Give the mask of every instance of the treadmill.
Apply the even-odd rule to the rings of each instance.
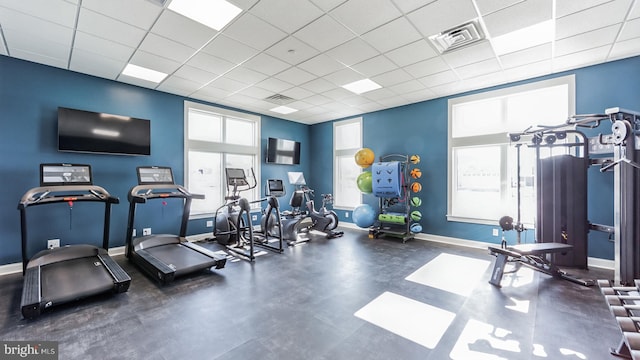
[[[112,196],[103,188],[92,184],[91,169],[90,165],[54,164],[40,164],[40,186],[29,190],[23,195],[18,206],[21,218],[22,257],[24,278],[21,305],[21,311],[24,318],[31,319],[40,315],[44,310],[54,306],[106,292],[121,293],[128,291],[131,280],[129,276],[108,254],[111,205],[119,203],[118,198]],[[67,202],[71,208],[76,202],[101,202],[105,204],[102,248],[88,244],[70,245],[40,251],[29,260],[27,242],[27,207]]]
[[[191,202],[193,198],[205,198],[201,195],[190,194],[183,186],[175,184],[171,167],[152,167],[137,167],[138,184],[129,191],[128,198],[130,204],[129,211],[127,233],[126,256],[135,264],[151,277],[155,279],[161,284],[166,284],[173,281],[175,277],[214,267],[218,269],[224,268],[226,261],[226,255],[218,254],[186,240],[187,223],[189,218]],[[143,204],[150,200],[162,199],[179,198],[184,200],[183,213],[179,235],[157,234],[133,238],[133,233],[136,209],[137,204]]]

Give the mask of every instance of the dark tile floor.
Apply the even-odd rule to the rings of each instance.
[[[309,243],[286,249],[283,254],[270,253],[257,258],[256,262],[229,261],[225,269],[194,274],[163,287],[158,286],[122,257],[115,258],[133,278],[130,290],[125,294],[99,297],[55,308],[33,321],[22,320],[19,309],[22,281],[21,274],[0,276],[0,340],[59,341],[60,359],[438,359],[611,359],[607,349],[618,344],[619,332],[597,287],[588,288],[524,269],[515,276],[505,276],[501,290],[488,284],[494,258],[485,251],[422,241],[399,242],[387,239],[370,240],[364,232],[347,229],[343,238],[314,240]],[[593,278],[612,278],[611,271],[592,269],[584,275]],[[205,243],[206,247],[217,248],[216,243]]]

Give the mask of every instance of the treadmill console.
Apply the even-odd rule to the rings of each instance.
[[[40,186],[51,186],[74,185],[92,185],[92,179],[91,166],[89,165],[73,164],[40,164]]]
[[[167,184],[171,185],[175,184],[173,178],[172,169],[168,167],[150,166],[152,167],[137,167],[138,184],[140,185],[163,184]]]

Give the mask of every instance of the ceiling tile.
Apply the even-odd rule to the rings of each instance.
[[[413,12],[407,15],[409,19],[420,32],[426,37],[433,35],[452,28],[458,25],[465,23],[478,17],[478,15],[473,4],[472,0],[449,0],[447,1],[436,1]]]
[[[65,26],[36,17],[0,7],[0,23],[5,32],[5,38],[9,47],[17,45],[11,44],[14,40],[6,34],[7,30],[12,30],[12,34],[17,35],[21,35],[20,39],[28,42],[32,39],[41,43],[53,42],[70,47],[73,37],[73,30],[69,27]]]
[[[380,88],[382,89],[378,89],[371,91],[367,92],[361,95],[362,96],[369,99],[376,101],[378,100],[392,97],[396,95],[390,90],[386,88]]]
[[[373,57],[379,54],[375,49],[359,38],[355,38],[333,49],[326,52],[327,55],[347,66],[351,66],[352,65]]]
[[[350,68],[345,68],[345,69],[332,73],[328,75],[324,76],[324,79],[329,81],[337,85],[337,86],[341,86],[358,80],[362,80],[364,78],[363,75],[355,71]]]
[[[320,53],[319,51],[315,49],[294,37],[290,36],[274,45],[265,51],[267,53],[276,58],[292,65],[296,65]]]
[[[269,76],[247,68],[243,66],[238,66],[225,74],[225,77],[235,80],[239,81],[246,84],[254,84],[266,79]]]
[[[192,48],[199,49],[214,37],[217,33],[217,31],[200,23],[187,18],[172,11],[164,11],[152,27],[151,32],[153,33],[183,44]]]
[[[631,0],[616,0],[570,15],[560,18],[556,20],[556,39],[562,39],[585,32],[596,29],[619,23],[623,21],[629,8]]]
[[[406,72],[406,71],[402,69],[398,69],[389,72],[374,76],[370,79],[384,87],[388,87],[393,85],[413,79],[413,77]]]
[[[271,24],[290,34],[323,15],[323,12],[307,0],[286,1],[276,0],[261,0],[258,4],[251,9],[250,12]]]
[[[524,1],[527,0],[475,0],[481,15],[486,15]]]
[[[191,80],[185,79],[175,75],[172,75],[164,80],[157,88],[159,90],[177,94],[187,96],[196,91],[203,85]]]
[[[418,79],[422,84],[429,88],[438,86],[449,83],[455,82],[460,80],[454,71],[450,70],[426,76]]]
[[[396,5],[402,12],[406,14],[415,10],[421,7],[423,7],[431,3],[437,1],[435,0],[393,0],[393,1]]]
[[[252,87],[245,88],[237,92],[246,96],[252,97],[256,99],[264,99],[274,94],[274,92],[269,90],[263,89],[257,86],[250,86]]]
[[[451,67],[458,67],[482,61],[490,58],[495,57],[492,47],[488,41],[484,41],[464,48],[441,55]]]
[[[637,2],[634,2],[633,8],[630,10],[629,14],[628,19],[635,19],[640,17],[640,3],[636,1]]]
[[[317,77],[312,74],[297,67],[292,67],[278,74],[274,77],[278,79],[294,85],[299,85],[308,82]]]
[[[32,0],[26,1],[4,0],[0,2],[0,22],[4,28],[14,21],[18,21],[22,17],[15,18],[20,14],[34,17],[68,27],[75,22],[77,10],[77,6],[67,2],[59,0]]]
[[[8,52],[13,56],[17,56],[18,50],[22,55],[22,59],[33,61],[38,58],[47,59],[47,64],[58,67],[67,68],[67,63],[71,52],[70,41],[63,43],[55,42],[50,39],[44,38],[33,33],[30,28],[28,32],[21,29],[7,28],[3,28],[3,33],[7,42]],[[42,35],[46,37],[55,37],[56,39],[60,37],[52,34],[43,33]],[[51,23],[47,23],[55,27],[61,26]]]
[[[180,63],[149,53],[142,51],[136,51],[129,62],[133,64],[169,74],[170,74],[177,70],[180,65]]]
[[[495,37],[499,36],[552,19],[553,11],[553,0],[530,0],[521,2],[509,7],[491,14],[484,16],[484,22],[490,37]]]
[[[616,41],[622,41],[640,37],[640,18],[635,19],[626,22],[623,27],[619,37]]]
[[[516,81],[521,80],[528,79],[539,76],[548,74],[552,71],[551,60],[545,60],[537,62],[533,63],[530,63],[526,65],[503,70],[503,73],[507,81]]]
[[[3,55],[8,55],[7,50],[5,46],[5,41],[0,27],[0,54]]]
[[[82,0],[82,7],[121,21],[145,30],[149,30],[160,14],[163,8],[149,1],[114,0],[105,1],[101,0]]]
[[[411,80],[406,82],[405,82],[394,85],[390,87],[387,88],[395,93],[400,94],[422,90],[426,87],[422,84],[422,83],[417,80]]]
[[[261,19],[249,13],[245,13],[239,18],[233,22],[225,29],[224,33],[230,37],[259,50],[263,50],[267,48],[286,37],[286,33]]]
[[[315,94],[317,95],[314,95],[304,99],[304,101],[310,103],[310,104],[318,106],[329,103],[333,101],[331,98],[319,94]]]
[[[260,0],[226,0],[237,6],[243,10],[248,10],[258,2]]]
[[[240,90],[246,87],[248,84],[228,78],[220,77],[208,84],[207,87],[211,87],[223,90],[229,93],[229,94]]]
[[[190,96],[195,98],[216,103],[221,99],[230,94],[229,92],[221,89],[210,86],[205,86],[194,93]]]
[[[572,69],[593,64],[597,62],[601,62],[605,60],[611,46],[605,46],[596,48],[563,56],[553,58],[553,71],[560,71]]]
[[[620,28],[619,24],[607,27],[559,40],[555,42],[555,55],[556,57],[590,49],[605,45],[612,44],[615,40]]]
[[[401,17],[393,21],[369,32],[360,37],[379,51],[383,53],[410,43],[422,38],[422,36],[405,17]]]
[[[261,53],[241,64],[245,67],[268,75],[274,75],[290,67],[290,65],[269,55],[265,53]]]
[[[321,54],[298,65],[302,69],[307,71],[317,76],[323,76],[340,70],[344,68],[344,65],[340,63],[326,55]]]
[[[315,79],[300,85],[300,87],[304,88],[315,93],[321,93],[332,89],[338,86],[328,81],[323,78],[317,78]]]
[[[415,78],[419,78],[451,69],[444,60],[440,57],[436,57],[431,59],[422,61],[415,64],[410,65],[404,68],[404,70]]]
[[[267,90],[269,90],[275,93],[278,93],[287,89],[294,87],[294,85],[276,78],[271,77],[257,84],[257,86]]]
[[[369,78],[384,73],[397,69],[396,65],[386,57],[384,55],[380,55],[373,58],[369,59],[357,64],[350,66],[355,70],[359,72]]]
[[[609,59],[619,59],[631,56],[637,56],[639,52],[640,46],[640,36],[629,40],[617,42],[613,47],[609,55]]]
[[[560,18],[598,5],[611,1],[612,0],[583,0],[579,1],[571,0],[556,0],[556,18]]]
[[[463,79],[468,79],[476,77],[487,74],[500,72],[501,68],[499,62],[495,59],[492,58],[476,63],[455,68],[454,71]]]
[[[437,56],[437,52],[432,48],[426,40],[420,40],[391,51],[385,54],[390,59],[399,66],[404,66],[408,65]]]
[[[135,49],[119,43],[97,37],[96,36],[79,31],[77,31],[75,35],[75,39],[73,44],[74,48],[89,52],[103,57],[121,61],[125,63],[129,60]]]
[[[65,59],[56,58],[41,54],[25,50],[18,48],[13,48],[9,47],[9,52],[12,57],[46,65],[63,69],[67,69],[67,60]]]
[[[117,81],[137,86],[151,89],[155,89],[158,85],[159,84],[149,81],[148,81],[141,79],[120,74],[117,78]]]
[[[194,83],[198,85],[197,87],[203,86],[211,81],[219,75],[192,66],[184,65],[175,71],[173,75],[189,81]]]
[[[206,53],[228,61],[234,64],[239,64],[256,55],[259,51],[226,36],[220,33],[216,38],[201,50]]]
[[[346,1],[347,0],[311,0],[312,4],[313,3],[324,11],[327,12],[335,8]]]
[[[146,32],[138,28],[120,21],[116,20],[86,9],[82,8],[79,16],[77,30],[85,32],[96,36],[132,47],[137,48],[145,35]]]
[[[218,75],[224,74],[235,66],[235,64],[225,60],[209,54],[202,52],[198,52],[200,53],[195,54],[192,58],[188,60],[187,64],[205,71]]]
[[[322,95],[334,100],[339,100],[351,97],[355,94],[349,91],[342,88],[336,88],[331,90],[330,90],[321,94]]]
[[[196,52],[196,49],[191,48],[184,45],[152,33],[149,33],[143,40],[138,49],[150,53],[170,59],[180,63],[184,62]]]
[[[351,39],[355,36],[353,33],[327,15],[325,15],[300,30],[294,34],[295,37],[318,50],[322,51],[326,51]]]
[[[350,0],[331,11],[331,15],[338,21],[358,34],[363,34],[388,22],[401,16],[400,11],[388,0]]]
[[[297,100],[301,100],[314,95],[314,93],[300,87],[293,87],[295,88],[288,89],[280,93],[282,94],[289,97]]]
[[[426,89],[418,91],[410,93],[404,94],[403,93],[403,97],[412,102],[417,102],[424,101],[432,99],[436,97],[435,93],[430,89]]]
[[[552,47],[551,43],[547,43],[538,46],[504,55],[500,56],[500,60],[504,69],[509,68],[518,67],[527,64],[551,59],[552,51]]]

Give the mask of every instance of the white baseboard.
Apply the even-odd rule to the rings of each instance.
[[[487,249],[489,244],[484,242],[456,238],[422,233],[417,233],[415,239],[466,247],[477,249]],[[605,259],[588,257],[588,267],[601,268],[603,269],[614,270],[614,261]],[[11,263],[13,264],[0,265],[0,276],[22,272],[22,263]],[[186,239],[191,242],[201,241],[211,237],[211,233],[204,233],[187,236]],[[125,246],[109,248],[109,255],[112,256],[124,255],[125,251]],[[368,232],[368,229],[361,228],[352,223],[341,223],[339,227],[359,230]]]

